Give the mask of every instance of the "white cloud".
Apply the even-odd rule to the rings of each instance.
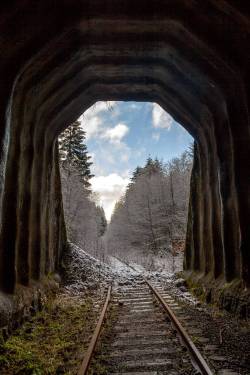
[[[130,157],[130,150],[127,146],[126,148],[126,152],[123,152],[121,155],[121,160],[124,162],[128,162],[128,161]]]
[[[117,102],[118,101],[107,101],[106,103],[109,107],[110,108],[113,110],[115,109]]]
[[[140,108],[140,104],[135,103],[131,103],[130,106],[131,109],[135,109],[135,110]]]
[[[157,142],[158,142],[160,138],[160,134],[158,133],[153,133],[152,135],[152,139],[153,139]]]
[[[84,116],[84,118],[82,121],[82,127],[83,129],[86,133],[86,138],[87,140],[94,136],[99,135],[97,134],[101,132],[101,128],[103,124],[103,123],[101,118],[97,116]]]
[[[93,177],[91,180],[92,188],[94,192],[98,193],[100,198],[100,202],[104,208],[107,219],[110,220],[115,204],[119,199],[125,191],[127,186],[129,182],[129,178],[122,176],[116,173],[114,173],[104,176]]]
[[[126,170],[122,171],[121,176],[124,178],[129,178],[131,175],[131,170],[129,169],[124,169]]]
[[[119,145],[124,137],[129,131],[129,129],[127,125],[122,123],[120,123],[115,126],[116,127],[106,129],[105,133],[103,134],[103,138],[108,139],[111,143]]]
[[[140,145],[141,144],[137,143],[138,147],[134,150],[133,151],[133,155],[138,158],[141,158],[144,154],[148,154],[147,153],[146,147],[142,147],[138,148]]]
[[[94,116],[99,114],[101,112],[106,111],[110,109],[110,107],[115,106],[115,103],[117,102],[111,102],[99,101],[97,102],[86,110],[84,114],[84,116],[87,115],[87,116],[91,114]]]
[[[93,137],[96,136],[100,136],[104,131],[104,126],[101,112],[107,111],[112,107],[116,108],[115,107],[116,101],[110,102],[99,101],[85,111],[84,113],[79,119],[81,122],[83,130],[86,131],[86,139],[88,140]]]
[[[174,119],[156,103],[153,103],[152,115],[152,119],[153,127],[156,128],[160,128],[170,130],[171,127],[174,122]]]
[[[95,176],[100,175],[106,174],[105,173],[105,168],[103,166],[96,162],[95,161],[91,167],[91,171]]]
[[[116,158],[115,156],[110,149],[103,148],[102,151],[103,156],[105,156],[105,162],[108,162],[110,164],[115,164],[116,162]]]

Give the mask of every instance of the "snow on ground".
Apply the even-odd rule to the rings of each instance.
[[[64,288],[71,293],[76,294],[87,292],[89,290],[105,288],[109,285],[114,285],[118,283],[121,285],[129,284],[139,277],[139,273],[124,264],[119,260],[113,257],[110,260],[110,265],[104,263],[90,255],[73,243],[69,243],[66,253],[63,259],[64,281]]]
[[[108,258],[108,262],[114,273],[120,276],[124,276],[129,278],[130,279],[132,278],[130,277],[137,276],[141,273],[141,270],[137,270],[126,264],[121,260],[114,256],[109,256]]]
[[[110,285],[116,287],[124,285],[131,285],[143,277],[152,281],[158,281],[179,299],[182,299],[192,304],[197,304],[198,302],[188,291],[185,284],[185,281],[174,274],[169,267],[161,267],[155,271],[146,270],[143,266],[131,261],[131,262],[124,261],[113,256],[108,257],[108,264],[100,261],[87,253],[76,245],[72,243],[69,243],[68,248],[63,260],[64,278],[64,289],[74,295],[82,294],[86,294],[90,291],[96,290],[96,291],[105,289]],[[164,264],[164,258],[160,260],[161,265]]]
[[[174,264],[172,258],[170,263],[170,258],[164,257],[154,257],[154,267],[155,271],[150,271],[144,268],[143,266],[132,261],[124,261],[115,257],[109,257],[109,261],[113,269],[125,275],[126,273],[130,274],[130,278],[134,275],[140,275],[144,278],[150,281],[158,281],[173,295],[178,299],[189,303],[192,305],[198,305],[199,302],[187,289],[185,280],[176,275],[182,270],[183,254],[182,252],[175,257]]]

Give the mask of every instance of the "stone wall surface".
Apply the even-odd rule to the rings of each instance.
[[[153,1],[137,0],[70,0],[54,1],[16,0],[0,6],[0,48],[1,52],[0,67],[0,140],[1,144],[0,165],[0,290],[6,294],[14,294],[18,284],[26,287],[59,269],[61,255],[66,243],[56,141],[58,134],[92,104],[99,100],[133,100],[157,102],[185,127],[195,140],[195,158],[191,184],[191,195],[185,257],[185,270],[190,280],[199,283],[208,289],[212,286],[217,292],[237,281],[237,293],[248,293],[250,281],[249,260],[250,238],[250,183],[249,179],[250,143],[249,111],[250,99],[250,6],[234,0],[157,0]]]

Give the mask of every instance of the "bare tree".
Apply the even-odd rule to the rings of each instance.
[[[66,225],[69,239],[83,249],[96,257],[103,258],[104,256],[104,248],[102,240],[102,236],[105,232],[107,223],[103,209],[97,205],[92,196],[90,190],[84,187],[78,175],[72,169],[70,174],[63,168],[61,170],[62,190]]]
[[[133,258],[152,266],[154,256],[169,253],[174,257],[172,250],[172,240],[175,238],[184,238],[185,236],[189,190],[189,182],[192,163],[192,158],[186,152],[179,158],[175,158],[165,166],[158,159],[152,160],[150,157],[143,168],[137,167],[125,194],[116,206],[106,235],[106,240],[108,251],[113,254],[126,259]],[[175,265],[173,261],[173,269]]]

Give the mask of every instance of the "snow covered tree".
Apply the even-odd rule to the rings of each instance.
[[[95,196],[91,195],[91,190],[83,185],[82,181],[77,173],[72,170],[70,176],[65,169],[61,168],[62,193],[63,197],[64,213],[68,237],[71,242],[75,243],[84,250],[94,256],[103,259],[104,249],[102,237],[105,232],[107,223],[103,208],[98,205],[95,200]]]
[[[138,166],[137,166],[135,170],[132,175],[131,180],[131,181],[133,184],[142,172],[143,168],[142,168]]]
[[[61,176],[64,213],[68,237],[70,241],[75,243],[84,250],[99,258],[103,258],[104,249],[102,237],[106,229],[107,224],[103,208],[99,206],[96,201],[96,197],[91,190],[90,178],[93,177],[90,170],[91,163],[85,143],[85,132],[81,129],[80,122],[76,121],[65,130],[59,138],[59,148]]]
[[[157,159],[148,158],[144,167],[137,167],[134,172],[125,194],[116,205],[106,236],[107,245],[109,252],[122,258],[137,258],[142,263],[144,259],[151,259],[149,263],[152,263],[153,257],[166,252],[171,253],[172,249],[172,240],[175,238],[184,238],[185,236],[189,190],[189,181],[192,163],[192,158],[186,152],[178,158],[175,158],[166,165],[161,161]]]
[[[80,176],[84,186],[89,187],[90,185],[89,181],[93,176],[90,170],[90,166],[92,165],[91,158],[88,154],[87,147],[85,143],[85,132],[82,130],[80,121],[75,121],[63,132],[61,134],[59,138],[59,151],[61,166],[66,170],[71,171],[73,170]]]
[[[96,206],[96,213],[98,228],[98,234],[99,236],[103,236],[106,230],[107,226],[107,222],[105,214],[103,207],[99,206]]]

